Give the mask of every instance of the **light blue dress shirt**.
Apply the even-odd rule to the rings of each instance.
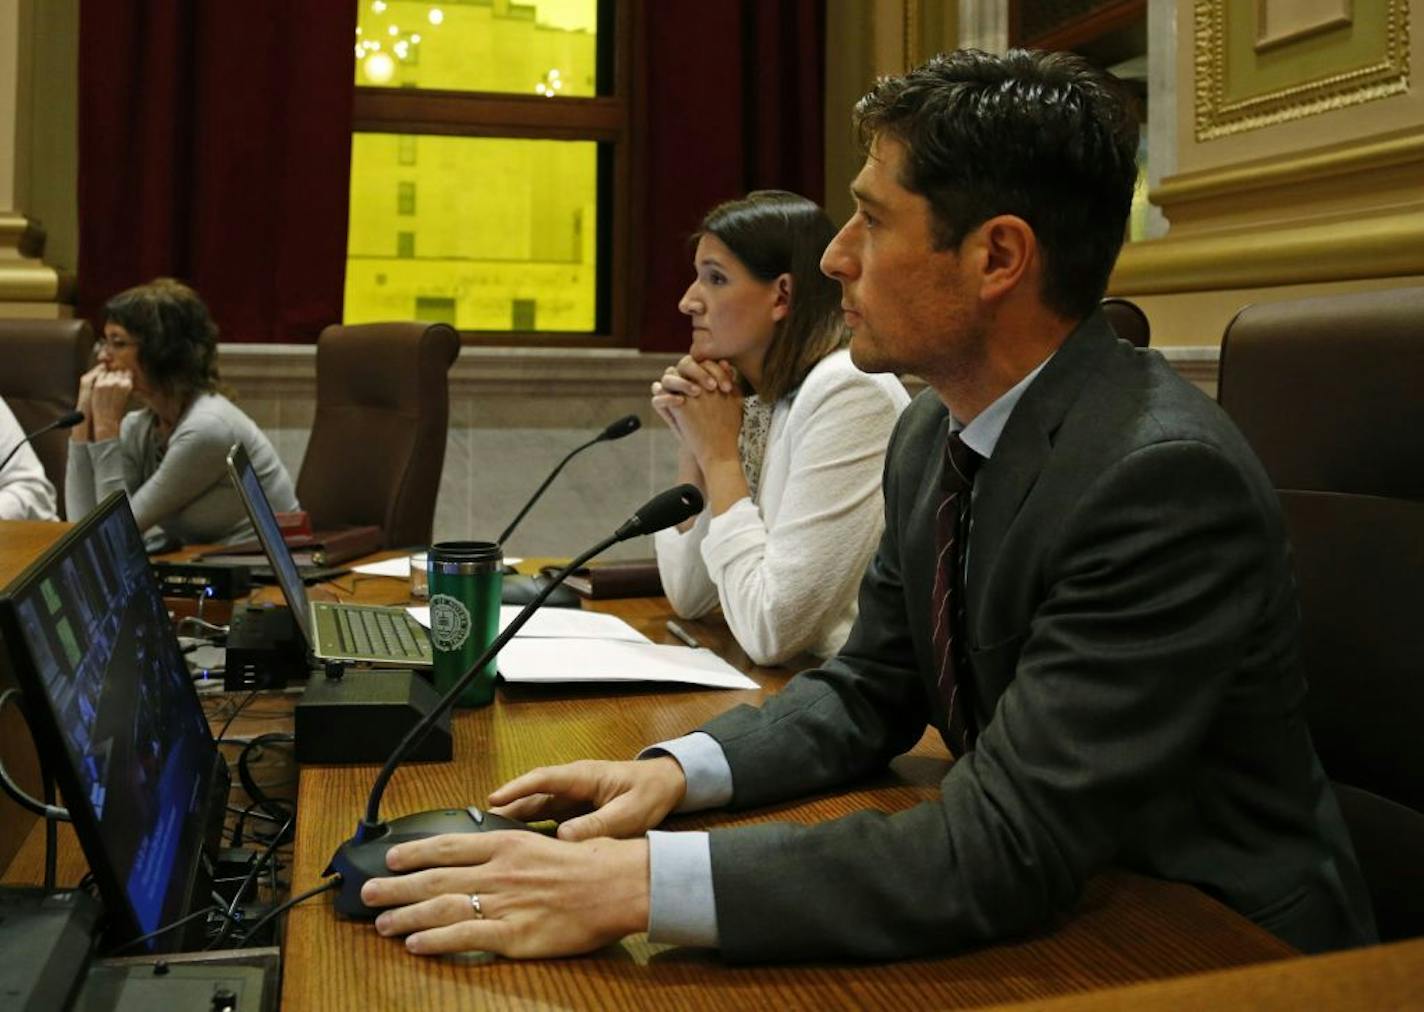
[[[719,941],[708,832],[648,832],[650,864],[650,899],[649,940],[657,943],[716,948]],[[678,812],[698,811],[726,805],[733,796],[732,774],[724,753],[717,741],[703,732],[696,732],[648,748],[638,758],[671,755],[682,767],[688,787]],[[1018,400],[1047,363],[1048,358],[980,413],[966,427],[950,416],[950,431],[959,431],[963,442],[983,458],[989,459]]]

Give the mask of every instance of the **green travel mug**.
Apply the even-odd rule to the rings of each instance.
[[[433,652],[434,687],[443,695],[453,687],[498,635],[502,585],[502,547],[495,542],[453,541],[433,544],[428,552],[428,584],[430,599],[430,630]],[[493,701],[496,673],[496,658],[492,658],[454,701],[458,706],[473,707],[487,704]]]

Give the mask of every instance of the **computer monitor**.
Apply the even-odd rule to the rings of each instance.
[[[209,905],[210,878],[202,851],[219,843],[229,783],[228,774],[201,707],[124,492],[116,492],[70,530],[0,593],[0,634],[14,679],[24,693],[26,710],[43,765],[52,770],[106,907],[108,941],[127,943]],[[199,937],[204,924],[197,918],[194,932],[174,931],[142,944],[148,951],[172,951]]]

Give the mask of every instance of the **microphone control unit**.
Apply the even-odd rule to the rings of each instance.
[[[320,673],[311,675],[304,693],[294,709],[295,752],[298,763],[382,763],[410,730],[438,706],[441,696],[426,679],[410,669],[371,669],[347,668],[339,678]],[[453,755],[450,712],[445,710],[428,733],[410,751],[407,758],[416,761],[449,761]]]

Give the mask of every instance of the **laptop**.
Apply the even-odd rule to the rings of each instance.
[[[228,456],[228,469],[295,621],[315,658],[403,668],[430,668],[433,663],[429,633],[401,607],[311,601],[291,551],[283,539],[274,512],[250,460],[241,444],[234,444]]]
[[[6,663],[24,695],[28,719],[43,765],[54,774],[105,907],[107,942],[129,943],[211,905],[211,858],[218,852],[229,785],[227,768],[212,737],[125,494],[117,491],[65,534],[0,593],[0,663]],[[156,952],[193,948],[204,936],[206,918],[196,917],[183,929],[170,931],[134,946]]]

